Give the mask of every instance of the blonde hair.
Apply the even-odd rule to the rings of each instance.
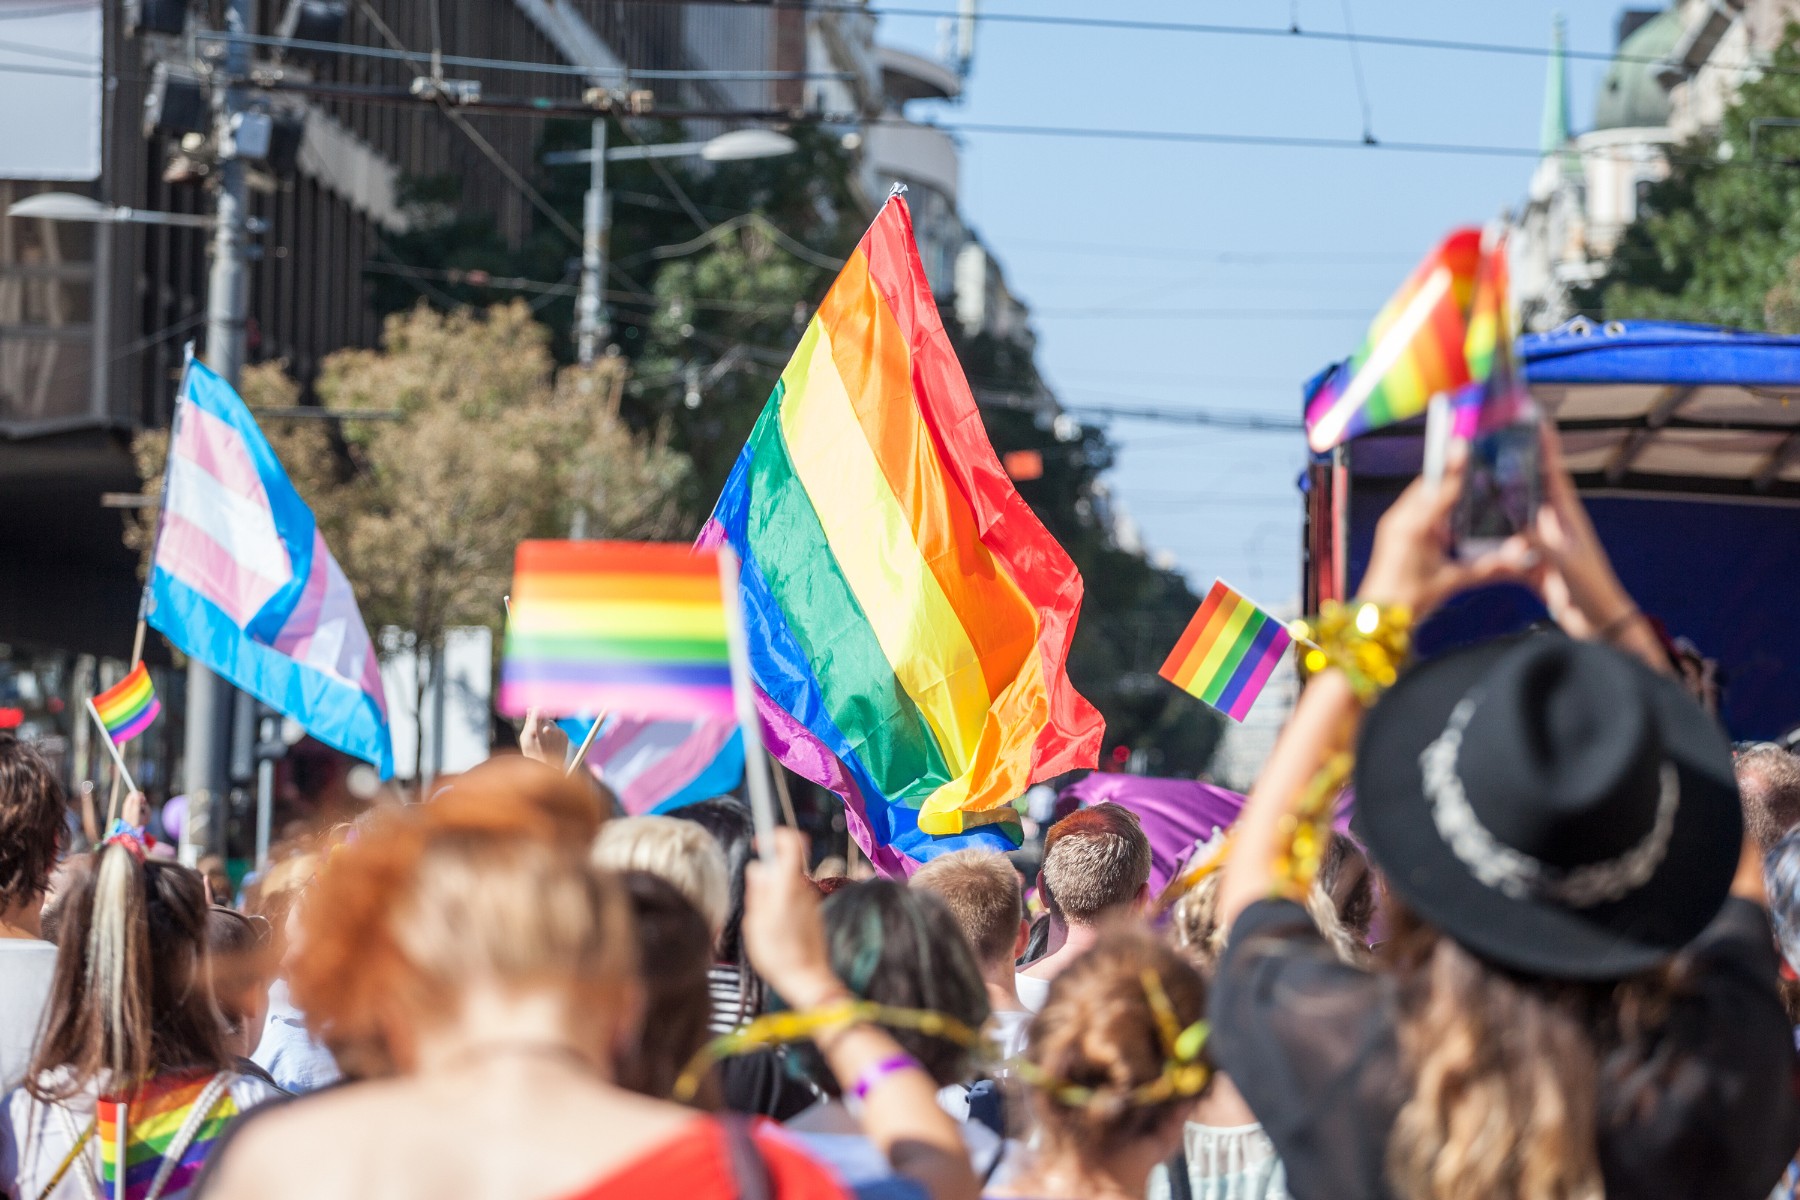
[[[1025,1058],[1044,1083],[1033,1083],[1032,1108],[1046,1141],[1091,1165],[1162,1128],[1170,1118],[1191,1108],[1195,1095],[1179,1095],[1148,1103],[1133,1103],[1129,1094],[1156,1082],[1168,1066],[1170,1053],[1145,977],[1159,987],[1175,1024],[1182,1029],[1203,1018],[1207,991],[1198,970],[1139,924],[1121,922],[1110,926],[1097,944],[1053,979],[1045,1005],[1031,1022]],[[1070,1089],[1090,1097],[1083,1103],[1071,1103],[1065,1096]]]
[[[1183,894],[1171,911],[1168,934],[1173,945],[1184,953],[1210,978],[1225,948],[1226,932],[1218,923],[1218,899],[1222,876],[1215,870]],[[1343,922],[1330,896],[1316,879],[1305,896],[1304,907],[1338,959],[1348,965],[1363,965],[1369,956]]]
[[[614,871],[639,870],[661,877],[676,887],[705,918],[715,939],[723,928],[730,908],[730,880],[724,856],[715,839],[699,824],[666,816],[646,815],[608,821],[594,841],[589,860],[595,866]]]
[[[1582,985],[1519,977],[1491,968],[1451,938],[1424,924],[1403,906],[1396,906],[1383,956],[1392,963],[1403,1010],[1398,1033],[1409,1093],[1389,1136],[1387,1176],[1403,1200],[1601,1200],[1605,1190],[1598,1157],[1599,1052],[1582,1012],[1593,997]]]
[[[937,856],[923,865],[909,880],[909,886],[934,894],[948,907],[983,966],[1012,959],[1024,911],[1018,874],[1004,854],[997,851],[972,848]]]

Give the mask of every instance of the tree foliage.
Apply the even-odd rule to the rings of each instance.
[[[423,305],[387,319],[383,348],[342,350],[326,358],[314,388],[325,409],[347,415],[339,421],[264,418],[264,429],[350,581],[371,632],[392,626],[400,638],[386,647],[416,653],[421,695],[430,682],[430,667],[450,626],[483,625],[498,630],[517,543],[525,538],[566,536],[578,521],[588,536],[639,539],[682,538],[692,531],[680,499],[689,479],[687,460],[664,445],[631,432],[618,413],[623,364],[557,370],[548,348],[549,333],[520,302],[480,312],[464,308],[444,314]],[[276,363],[248,368],[240,391],[253,409],[293,405],[299,390]],[[136,446],[143,478],[160,483],[167,434],[141,434]],[[131,540],[147,553],[148,531],[141,524]]]
[[[633,430],[662,437],[693,466],[687,500],[692,525],[708,510],[810,317],[870,218],[855,195],[853,155],[824,130],[790,130],[800,149],[781,158],[706,165],[680,160],[609,165],[607,180],[612,209],[607,296],[615,346],[632,368],[619,409]],[[1223,727],[1215,713],[1154,677],[1157,667],[1199,602],[1181,578],[1117,543],[1100,478],[1114,460],[1103,430],[1065,420],[1060,431],[1041,427],[1032,413],[984,407],[987,430],[998,451],[1039,450],[1045,475],[1019,485],[1022,494],[1081,569],[1088,589],[1070,660],[1070,676],[1108,720],[1107,749],[1149,750],[1154,770],[1197,775],[1209,760]],[[576,264],[568,238],[545,222],[508,257],[491,221],[456,209],[454,185],[420,181],[410,189],[415,216],[410,233],[389,243],[408,263],[464,271],[458,283],[438,281],[425,298],[437,305],[488,302],[503,293],[470,283],[469,270],[572,283]],[[1030,396],[1042,392],[1031,345],[983,335],[965,339],[952,321],[951,336],[967,374],[979,387]],[[547,169],[538,179],[544,194],[571,223],[579,224],[588,176],[584,167]],[[558,356],[572,352],[573,297],[541,291],[531,303]],[[590,135],[586,122],[547,126],[545,151],[585,147]],[[377,275],[386,304],[416,304],[422,281]],[[644,140],[681,140],[686,134],[673,127]],[[615,124],[607,136],[613,146],[630,140]]]
[[[1637,220],[1625,231],[1603,278],[1576,299],[1579,307],[1611,319],[1645,318],[1683,320],[1786,332],[1800,330],[1794,299],[1800,249],[1800,129],[1771,122],[1800,120],[1800,28],[1791,24],[1767,71],[1745,83],[1726,112],[1719,133],[1696,138],[1672,150],[1670,177],[1649,189]]]

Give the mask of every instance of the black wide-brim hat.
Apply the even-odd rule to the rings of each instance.
[[[1487,961],[1516,971],[1569,980],[1614,980],[1658,965],[1694,939],[1714,919],[1727,897],[1741,851],[1743,820],[1725,733],[1676,683],[1617,651],[1553,634],[1533,634],[1447,655],[1409,670],[1369,713],[1360,738],[1355,772],[1356,806],[1353,827],[1397,895],[1424,919]]]

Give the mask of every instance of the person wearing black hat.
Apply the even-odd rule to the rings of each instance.
[[[1533,533],[1472,564],[1448,557],[1446,527],[1462,478],[1456,462],[1436,488],[1417,480],[1382,519],[1360,595],[1246,804],[1223,875],[1220,910],[1231,934],[1211,992],[1212,1056],[1235,1081],[1276,1146],[1293,1196],[1420,1200],[1566,1200],[1766,1197],[1800,1142],[1793,1039],[1776,990],[1777,965],[1756,847],[1746,846],[1728,742],[1666,673],[1668,663],[1595,539],[1550,435],[1545,439],[1546,501]],[[1290,894],[1311,778],[1355,742],[1356,833],[1387,883],[1386,934],[1371,971],[1340,963]],[[1509,576],[1535,584],[1563,628],[1453,653],[1408,671],[1361,717],[1398,655],[1408,623],[1464,587]]]

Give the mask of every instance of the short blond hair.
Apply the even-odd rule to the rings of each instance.
[[[1135,813],[1117,804],[1106,802],[1077,810],[1051,828],[1055,839],[1046,855],[1041,872],[1058,909],[1071,924],[1090,924],[1108,911],[1130,904],[1147,884],[1152,866],[1151,847]]]
[[[701,825],[667,816],[647,815],[612,820],[602,827],[589,854],[592,865],[615,871],[639,870],[661,877],[677,888],[704,917],[714,937],[722,930],[729,912],[729,875],[724,856],[715,839]]]
[[[1018,874],[1004,854],[996,851],[972,848],[937,856],[926,863],[911,877],[910,886],[935,894],[948,907],[983,966],[1011,960],[1023,914],[1022,896]]]

